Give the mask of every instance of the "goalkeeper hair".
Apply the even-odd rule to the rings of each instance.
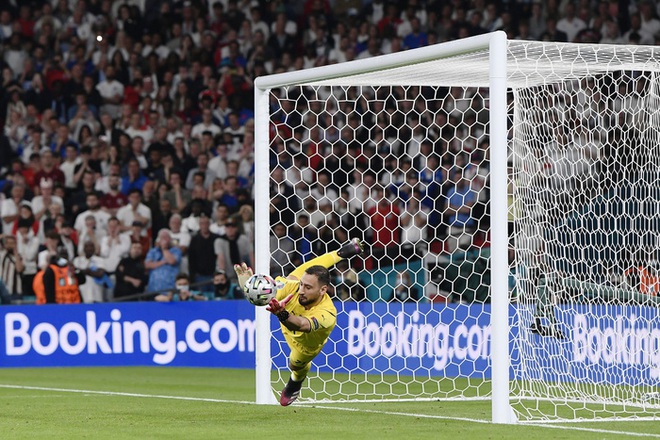
[[[330,285],[330,273],[327,268],[320,265],[315,265],[306,269],[305,272],[307,274],[316,276],[321,286],[322,285]]]

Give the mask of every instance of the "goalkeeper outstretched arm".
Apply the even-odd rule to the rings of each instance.
[[[307,262],[299,266],[286,277],[289,279],[296,280],[300,280],[303,273],[310,267],[317,265],[327,268],[331,267],[343,259],[347,259],[360,254],[365,250],[363,244],[360,239],[355,238],[338,250],[330,252],[314,258]],[[239,287],[243,288],[247,280],[254,274],[253,270],[245,263],[234,265],[234,269],[237,275]]]

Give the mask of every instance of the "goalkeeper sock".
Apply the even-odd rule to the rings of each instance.
[[[301,383],[306,378],[307,372],[308,371],[292,371],[290,380],[296,382]]]

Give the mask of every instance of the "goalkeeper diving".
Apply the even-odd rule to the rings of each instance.
[[[327,253],[300,265],[286,277],[277,277],[272,288],[277,289],[277,295],[268,302],[267,310],[277,317],[281,324],[282,330],[290,350],[289,365],[292,375],[281,393],[279,402],[283,406],[288,406],[298,398],[304,380],[310,370],[312,361],[322,349],[336,324],[337,311],[327,292],[330,284],[330,268],[338,262],[363,253],[363,245],[359,239],[354,239],[337,250]],[[234,266],[240,286],[244,286],[254,272],[244,263]]]

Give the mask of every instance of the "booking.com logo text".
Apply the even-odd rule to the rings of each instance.
[[[177,354],[190,350],[196,353],[205,353],[213,349],[221,353],[237,350],[241,352],[255,352],[255,324],[253,320],[246,319],[233,322],[227,319],[222,319],[212,322],[200,319],[194,320],[186,325],[183,339],[177,341],[176,323],[172,320],[157,320],[149,324],[142,320],[122,321],[120,310],[114,309],[110,313],[110,321],[98,321],[96,312],[87,310],[84,324],[79,322],[67,322],[58,327],[48,322],[40,322],[32,327],[28,316],[22,313],[6,313],[5,318],[5,356],[20,356],[28,354],[32,350],[39,355],[48,356],[59,350],[68,355],[91,354],[130,354],[139,351],[143,353],[154,353],[152,359],[155,364],[164,365],[171,363]]]

